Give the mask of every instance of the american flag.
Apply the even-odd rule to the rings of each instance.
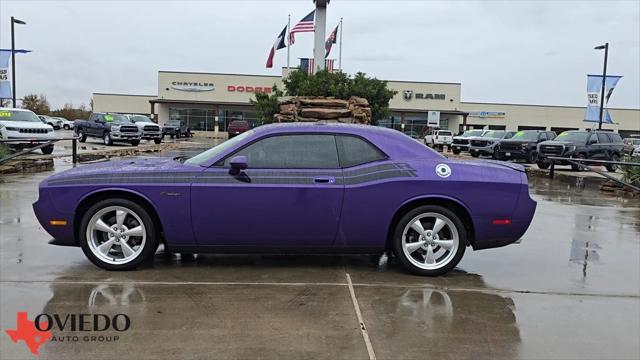
[[[315,63],[314,59],[312,58],[300,58],[300,70],[306,72],[310,75],[314,73]],[[326,59],[325,62],[325,66],[327,71],[329,72],[333,72],[335,59]]]
[[[289,32],[289,44],[295,44],[295,39],[294,34],[297,32],[314,32],[314,24],[315,10],[311,12],[297,23]]]
[[[325,48],[326,52],[325,57],[328,57],[334,43],[335,45],[337,41],[337,34],[339,26],[339,25],[335,27],[335,28],[331,33],[325,43]]]

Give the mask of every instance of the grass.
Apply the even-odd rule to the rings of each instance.
[[[2,158],[10,154],[10,150],[9,149],[6,145],[2,144],[0,144],[0,158]]]
[[[626,166],[622,165],[621,169],[623,172],[623,181],[630,183],[636,186],[640,186],[640,166]],[[637,163],[640,161],[632,159],[630,156],[624,157],[624,162],[632,162]]]

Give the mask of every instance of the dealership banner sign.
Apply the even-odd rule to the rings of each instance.
[[[9,78],[8,69],[9,60],[11,55],[11,51],[0,50],[0,98],[7,98],[5,99],[11,98],[11,83]]]
[[[587,75],[587,98],[588,102],[584,121],[589,122],[599,122],[600,118],[600,109],[602,98],[601,100],[602,82],[602,75]],[[605,80],[605,92],[604,103],[605,109],[604,109],[602,122],[611,124],[613,122],[609,113],[606,107],[615,87],[622,76],[607,76]]]

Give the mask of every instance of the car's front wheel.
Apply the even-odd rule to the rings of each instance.
[[[69,130],[70,128],[70,126],[66,124],[64,125],[63,126],[64,131],[65,130]]]
[[[151,217],[143,207],[132,201],[124,199],[106,199],[98,202],[85,212],[81,222],[79,237],[81,247],[86,256],[96,265],[107,270],[132,270],[141,265],[146,259],[150,259],[156,252],[158,245],[156,229]]]
[[[453,269],[459,262],[464,254],[467,241],[466,231],[460,218],[452,211],[444,207],[432,205],[424,205],[410,211],[401,218],[394,231],[393,244],[393,249],[396,256],[407,271],[418,275],[435,276],[441,275]]]
[[[83,130],[81,129],[79,129],[76,134],[78,138],[79,142],[85,142],[87,137]]]
[[[53,145],[46,146],[40,149],[43,154],[50,154],[52,153],[54,149],[54,145],[52,144]]]
[[[104,145],[109,146],[111,146],[113,143],[113,141],[111,137],[109,132],[105,132],[103,138]]]
[[[159,144],[161,143],[161,139],[159,138],[155,138],[154,141],[155,144]]]
[[[454,149],[452,150],[453,154],[457,155],[460,154],[461,151],[457,149]]]

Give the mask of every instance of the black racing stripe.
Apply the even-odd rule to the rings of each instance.
[[[251,169],[246,171],[243,176],[231,176],[226,169],[206,173],[184,172],[172,173],[162,172],[99,174],[93,174],[48,180],[48,185],[78,185],[131,183],[138,184],[181,183],[220,184],[248,183],[253,184],[315,184],[314,177],[335,176],[335,185],[354,185],[379,180],[395,178],[416,177],[416,170],[406,163],[387,163],[362,168],[355,170],[345,170],[342,177],[339,170],[326,169],[319,171],[287,171]]]

